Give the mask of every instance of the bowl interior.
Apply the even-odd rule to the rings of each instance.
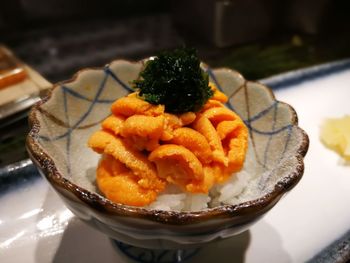
[[[113,101],[131,91],[130,84],[136,78],[142,66],[142,62],[133,63],[128,61],[118,60],[102,69],[89,69],[81,71],[71,80],[56,86],[47,102],[39,106],[36,112],[36,117],[40,124],[37,142],[46,154],[52,158],[59,172],[67,179],[75,184],[92,192],[98,193],[95,186],[95,171],[100,156],[87,147],[87,142],[90,135],[100,128],[100,122],[110,114],[110,106]],[[276,184],[289,178],[301,165],[300,155],[306,154],[300,151],[306,151],[304,132],[297,127],[297,116],[293,109],[287,104],[277,101],[270,90],[261,84],[247,81],[237,72],[227,69],[211,69],[205,65],[203,66],[213,82],[230,98],[227,106],[239,114],[249,128],[249,147],[245,165],[245,169],[252,178],[243,192],[235,202],[242,202],[256,199],[273,190]]]

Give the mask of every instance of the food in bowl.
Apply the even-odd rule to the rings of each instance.
[[[224,106],[228,99],[213,83],[209,83],[208,76],[200,66],[200,61],[193,49],[178,49],[171,52],[164,52],[147,62],[138,79],[134,82],[136,91],[115,101],[111,107],[112,114],[102,122],[102,129],[94,133],[90,138],[88,144],[95,151],[102,154],[96,173],[96,181],[98,188],[107,198],[116,203],[137,206],[151,206],[152,208],[165,209],[187,210],[195,207],[203,209],[213,205],[210,192],[216,184],[224,185],[234,174],[242,169],[248,145],[248,129],[240,117],[233,111]],[[198,199],[199,205],[186,205],[178,200],[186,198],[187,193],[191,203]],[[171,190],[172,205],[164,201]]]

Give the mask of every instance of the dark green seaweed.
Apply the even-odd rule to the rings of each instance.
[[[209,80],[208,75],[200,66],[200,61],[194,48],[180,48],[172,51],[166,51],[162,52],[153,59],[146,62],[145,67],[140,73],[139,78],[134,81],[134,88],[139,92],[139,96],[151,104],[161,104],[165,105],[165,111],[171,113],[182,113],[190,111],[199,111],[209,98],[213,95],[213,91],[209,88]]]

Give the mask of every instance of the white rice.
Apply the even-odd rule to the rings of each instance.
[[[166,190],[161,194],[158,197],[148,208],[153,209],[170,211],[168,210],[181,211],[198,211],[224,204],[236,204],[242,201],[241,195],[245,190],[250,181],[254,179],[255,175],[243,169],[242,171],[232,175],[230,179],[223,184],[219,184],[213,187],[209,194],[197,194],[185,193],[180,189],[173,185],[168,186]]]
[[[163,210],[170,211],[168,210],[181,211],[195,211],[202,210],[208,208],[208,204],[211,199],[207,194],[197,194],[185,193],[179,188],[174,185],[169,185],[164,192],[157,197],[156,201],[155,201],[147,207],[151,209]]]

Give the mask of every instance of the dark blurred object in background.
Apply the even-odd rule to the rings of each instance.
[[[283,1],[275,0],[170,0],[166,1],[158,0],[150,0],[146,1],[134,0],[123,1],[111,0],[12,0],[10,1],[2,1],[0,11],[0,31],[13,34],[14,29],[18,32],[35,27],[40,27],[55,24],[69,24],[73,21],[78,21],[102,19],[117,19],[156,14],[172,14],[171,18],[175,23],[181,35],[195,38],[199,41],[206,41],[218,47],[225,47],[249,42],[284,32],[293,32],[311,34],[317,34],[326,29],[331,31],[333,27],[338,27],[345,22],[343,12],[348,11],[350,6],[349,1],[343,0],[287,0]]]
[[[273,0],[188,0],[175,0],[172,7],[174,21],[181,29],[213,44],[218,47],[226,47],[231,45],[244,43],[264,37],[269,34],[273,27],[274,18],[271,9]]]
[[[318,33],[322,30],[321,25],[323,20],[329,20],[329,17],[327,17],[327,10],[337,1],[325,0],[289,0],[287,5],[284,7],[287,9],[285,23],[288,28],[292,30],[296,30],[303,33],[314,34]]]
[[[49,80],[55,82],[68,78],[75,72],[84,67],[101,66],[116,58],[139,59],[153,54],[163,48],[171,48],[181,44],[178,36],[171,25],[169,16],[165,16],[166,5],[160,0],[139,1],[135,0],[124,1],[104,0],[53,0],[49,1],[39,0],[5,1],[1,5],[0,18],[3,17],[2,40],[24,61],[32,66]]]
[[[166,1],[156,0],[141,1],[137,0],[118,1],[116,0],[52,0],[48,1],[44,0],[12,0],[10,1],[2,1],[1,4],[0,12],[3,22],[7,27],[11,27],[13,24],[17,25],[21,23],[24,24],[47,23],[51,23],[54,21],[58,21],[61,23],[69,22],[70,20],[112,17],[123,17],[143,13],[155,13],[166,10],[168,4]]]
[[[158,14],[167,14],[178,34],[185,42],[210,44],[214,47],[229,47],[234,45],[258,41],[283,34],[318,34],[324,31],[332,32],[345,24],[349,26],[349,20],[345,18],[350,7],[349,1],[343,0],[287,0],[283,1],[275,0],[170,0],[166,1],[158,0],[150,0],[146,1],[134,0],[123,1],[119,0],[14,0],[10,1],[2,1],[0,11],[0,32],[8,39],[34,29],[76,24],[77,20],[81,24],[87,23],[87,28],[81,29],[87,31],[92,21],[100,20],[118,20],[121,27],[124,18],[129,19],[145,16],[154,16]],[[106,29],[110,25],[105,21]],[[139,31],[143,31],[141,23]]]
[[[284,1],[274,0],[174,0],[172,7],[174,20],[179,27],[188,34],[209,42],[218,47],[225,47],[245,43],[264,38],[274,35],[289,32],[294,32],[306,34],[317,34],[325,30],[332,30],[332,27],[338,27],[345,22],[342,15],[336,16],[344,10],[349,10],[350,4],[346,5],[346,1],[336,0],[286,0]]]

